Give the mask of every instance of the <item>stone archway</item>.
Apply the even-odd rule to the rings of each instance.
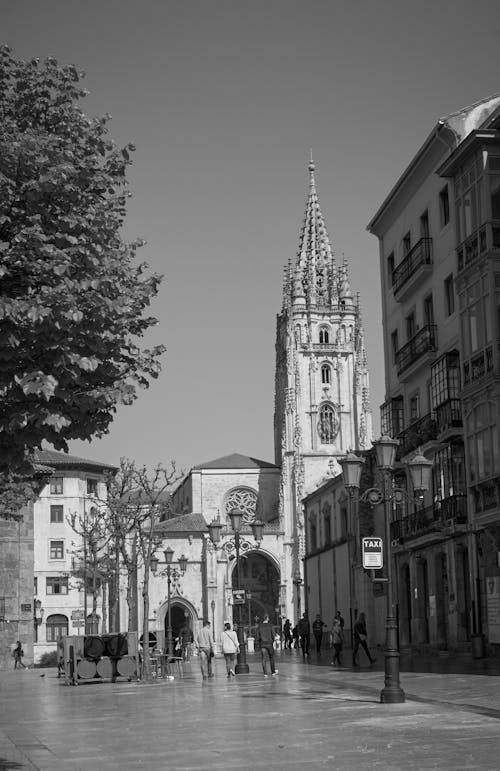
[[[239,613],[240,606],[244,627],[250,631],[267,612],[272,625],[280,625],[280,573],[274,561],[268,556],[261,552],[253,550],[240,557],[240,563],[241,589],[245,590],[246,601],[243,606],[233,605],[233,623],[238,623]],[[237,572],[235,563],[232,570],[232,588],[237,589]]]

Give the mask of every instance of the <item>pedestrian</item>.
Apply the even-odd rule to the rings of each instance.
[[[265,613],[263,622],[258,625],[257,630],[257,643],[261,650],[262,664],[264,675],[266,678],[269,674],[268,669],[271,675],[277,675],[279,671],[275,668],[274,651],[274,635],[271,624],[269,622],[269,615]]]
[[[179,633],[179,637],[181,646],[181,654],[184,661],[189,661],[191,657],[191,649],[193,641],[193,633],[191,629],[187,623],[184,624]]]
[[[293,644],[294,649],[298,649],[299,647],[299,638],[298,625],[295,625],[292,630],[292,634]]]
[[[221,636],[220,646],[225,658],[227,674],[228,677],[235,676],[235,672],[234,668],[235,664],[235,657],[238,652],[239,654],[239,642],[235,631],[231,630],[231,625],[229,622],[225,622],[224,626],[224,630]]]
[[[292,644],[292,636],[291,623],[289,619],[287,619],[284,624],[283,628],[284,640],[284,645],[285,651],[287,648],[291,650]]]
[[[24,652],[21,645],[21,641],[17,641],[16,646],[11,654],[14,658],[14,669],[21,668],[26,668],[22,660],[23,655],[24,657]]]
[[[334,650],[334,657],[332,663],[333,666],[342,666],[341,655],[344,640],[343,637],[343,629],[340,620],[336,614],[333,622],[332,633],[332,642]]]
[[[335,615],[334,619],[338,619],[339,622],[342,629],[343,630],[344,629],[344,625],[345,623],[340,611],[338,609],[335,614]]]
[[[358,667],[357,656],[360,645],[363,648],[371,664],[375,663],[376,659],[371,656],[367,643],[367,631],[366,626],[365,613],[361,611],[354,625],[353,631],[354,635],[353,662],[353,667]]]
[[[323,628],[327,625],[323,622],[320,614],[316,614],[315,620],[313,621],[312,628],[313,633],[316,643],[316,652],[319,656],[321,652],[321,648],[323,633]]]
[[[203,680],[213,677],[212,666],[212,659],[214,655],[213,644],[210,628],[210,623],[208,620],[204,620],[202,629],[198,633],[196,641],[196,645],[199,652],[200,660],[200,664]]]
[[[298,625],[298,633],[300,640],[300,645],[302,652],[303,657],[309,656],[310,634],[310,623],[308,617],[307,611],[303,613],[303,617],[299,620]]]

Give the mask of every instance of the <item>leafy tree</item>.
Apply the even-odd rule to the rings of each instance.
[[[31,452],[46,441],[59,450],[67,450],[67,441],[105,435],[119,404],[131,405],[139,390],[159,374],[163,346],[141,349],[137,342],[157,321],[145,312],[159,289],[161,277],[147,272],[147,264],[136,262],[136,252],[143,242],[124,243],[120,233],[124,221],[128,191],[126,175],[134,145],[117,148],[108,136],[109,116],[89,119],[78,105],[86,93],[81,86],[82,74],[72,65],[59,65],[54,59],[23,61],[15,59],[7,46],[0,47],[0,488],[6,488],[8,473],[19,475],[16,484],[30,471]]]

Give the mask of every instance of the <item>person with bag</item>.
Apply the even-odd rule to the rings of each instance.
[[[238,652],[239,654],[239,642],[235,631],[231,629],[231,625],[229,622],[225,622],[224,626],[224,630],[221,636],[220,645],[225,658],[227,674],[228,677],[235,677],[235,672],[234,668],[235,664],[235,657]]]
[[[358,667],[357,656],[360,645],[363,648],[369,660],[371,665],[377,660],[371,656],[367,643],[367,631],[366,626],[365,613],[361,612],[353,627],[354,640],[353,655],[353,667]]]
[[[24,652],[21,645],[21,641],[17,641],[16,646],[11,654],[14,658],[14,669],[21,668],[26,668],[22,660],[23,655],[24,657]]]
[[[204,619],[202,628],[199,632],[196,641],[196,645],[199,652],[200,660],[200,664],[203,680],[213,677],[212,666],[212,659],[214,654],[212,637],[210,631],[210,622]]]

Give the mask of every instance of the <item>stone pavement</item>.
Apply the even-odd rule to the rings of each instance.
[[[336,771],[464,769],[491,771],[500,767],[500,661],[432,658],[401,659],[401,683],[408,699],[401,705],[382,705],[378,699],[383,683],[383,660],[380,656],[374,667],[332,669],[329,652],[305,662],[297,651],[277,655],[278,677],[263,678],[259,657],[249,657],[250,673],[227,681],[223,659],[215,660],[216,678],[202,682],[196,658],[188,667],[184,677],[147,684],[126,681],[89,683],[76,687],[64,686],[54,670],[0,671],[0,769],[37,769],[41,771],[191,770],[232,769],[278,771],[296,769],[332,769]]]

